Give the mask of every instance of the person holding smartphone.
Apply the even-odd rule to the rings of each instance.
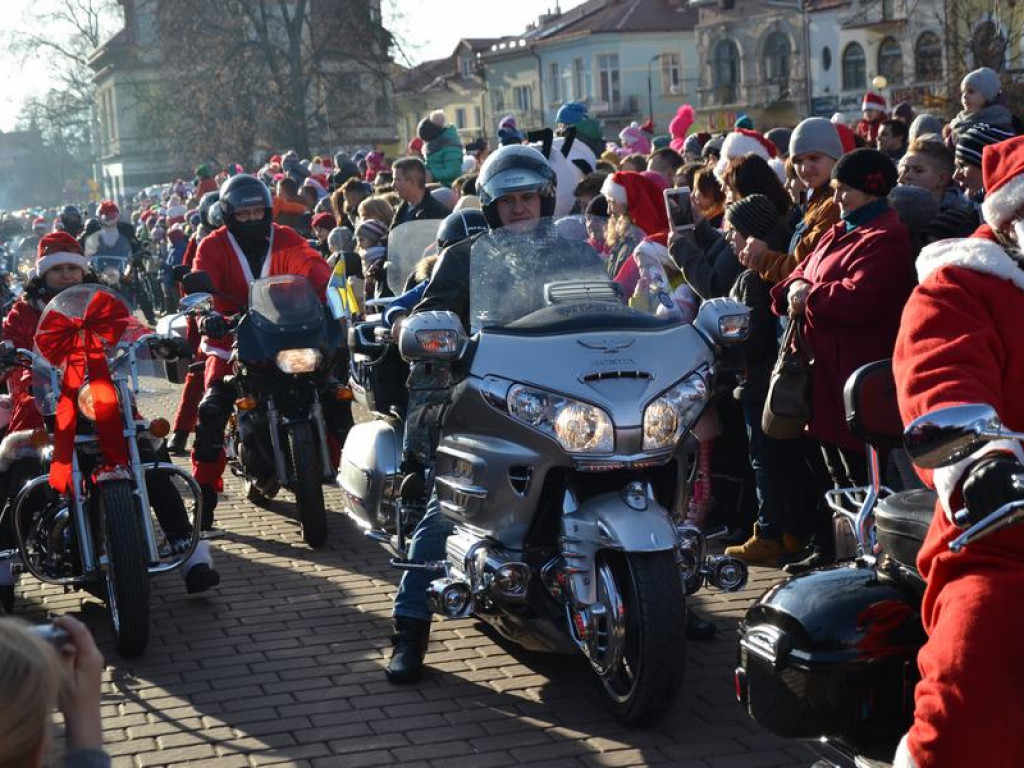
[[[50,713],[57,707],[63,713],[66,726],[66,743],[65,768],[107,768],[112,763],[102,746],[103,741],[100,708],[103,658],[86,626],[70,616],[62,616],[53,621],[53,627],[42,633],[22,621],[11,618],[0,618],[0,765],[24,766],[34,768],[52,764],[49,753],[52,749]]]

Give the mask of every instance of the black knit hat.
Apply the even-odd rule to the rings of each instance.
[[[426,143],[434,140],[442,133],[444,126],[439,124],[428,117],[421,120],[417,127],[417,136]]]
[[[976,210],[967,206],[952,206],[939,211],[931,220],[924,231],[925,237],[927,242],[949,239],[956,239],[969,237],[977,228],[979,224],[979,218]]]
[[[957,140],[955,151],[955,159],[981,169],[982,152],[985,146],[998,143],[1013,138],[1014,134],[998,127],[985,124],[977,124],[964,131]]]
[[[724,215],[725,221],[741,235],[745,238],[754,237],[764,241],[779,223],[777,206],[767,196],[760,194],[751,194],[728,206]]]
[[[896,166],[888,156],[877,150],[868,148],[860,148],[843,155],[833,167],[831,178],[871,196],[886,197],[897,184],[898,176]]]

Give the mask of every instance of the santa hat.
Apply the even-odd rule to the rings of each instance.
[[[844,153],[850,152],[857,148],[856,136],[853,130],[843,123],[834,123],[835,127],[840,139]]]
[[[336,221],[334,215],[328,212],[321,212],[312,218],[311,224],[311,228],[314,229],[320,228],[328,230],[333,230],[336,226]]]
[[[418,136],[416,136],[411,139],[407,145],[407,151],[410,156],[422,156],[422,149],[424,145],[424,141]]]
[[[983,183],[986,193],[982,208],[983,220],[995,230],[999,230],[1007,223],[1011,221],[1024,205],[1024,135],[984,147],[982,154],[982,163]]]
[[[35,269],[37,275],[42,276],[47,270],[60,265],[70,265],[77,266],[85,272],[89,271],[89,264],[82,252],[81,247],[76,240],[67,233],[62,231],[46,234],[41,238],[37,247],[37,259]]]
[[[640,125],[640,129],[650,137],[653,137],[655,132],[655,127],[652,119],[649,119]]]
[[[634,254],[645,255],[652,256],[666,266],[675,266],[668,249],[667,244],[668,233],[667,230],[647,236],[634,250]]]
[[[880,94],[872,92],[867,92],[863,97],[861,111],[872,110],[876,110],[884,113],[887,108],[885,97]]]
[[[638,172],[618,171],[605,178],[601,192],[605,197],[626,206],[631,222],[648,234],[663,232],[668,230],[668,222],[661,191],[656,183]]]
[[[774,144],[759,133],[753,130],[739,128],[729,133],[723,142],[719,159],[714,168],[714,173],[718,181],[722,181],[731,160],[755,153],[771,165],[781,180],[785,180],[785,166],[777,160],[777,150]]]

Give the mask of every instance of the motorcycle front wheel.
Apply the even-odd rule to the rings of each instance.
[[[106,560],[104,578],[112,631],[118,652],[122,657],[133,657],[143,653],[148,643],[149,629],[149,583],[147,546],[142,523],[131,481],[120,480],[102,484],[98,490],[100,505],[100,524]]]
[[[321,462],[314,440],[312,426],[309,421],[288,424],[286,428],[289,462],[290,460],[289,474],[292,480],[292,491],[295,496],[301,523],[303,540],[312,547],[316,548],[324,545],[327,535],[327,526],[325,506],[321,476]]]
[[[604,615],[597,620],[590,662],[598,676],[599,687],[607,706],[619,721],[632,726],[653,726],[673,705],[682,684],[685,666],[686,620],[685,599],[673,551],[649,553],[599,553],[597,565],[598,602],[604,607]]]

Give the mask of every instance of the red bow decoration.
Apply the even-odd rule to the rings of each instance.
[[[64,366],[60,399],[57,407],[53,457],[50,470],[50,485],[59,492],[66,492],[70,486],[75,435],[77,430],[77,397],[82,386],[88,380],[95,411],[96,429],[104,458],[109,465],[127,465],[128,459],[120,410],[116,390],[111,379],[102,342],[113,344],[120,340],[131,319],[123,302],[105,291],[96,291],[81,318],[70,318],[57,312],[48,312],[37,329],[36,343],[42,355],[54,366]]]

